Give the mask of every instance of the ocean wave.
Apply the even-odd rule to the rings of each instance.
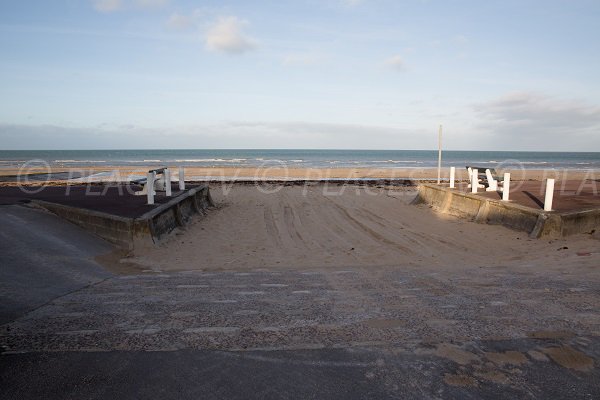
[[[55,163],[105,163],[108,161],[102,160],[54,160]]]
[[[260,160],[262,163],[263,164],[275,163],[280,164],[286,164],[287,161],[286,160],[276,159],[264,159]]]
[[[214,158],[211,158],[207,159],[178,159],[174,161],[177,162],[200,162],[198,163],[205,162],[233,162],[231,163],[247,161],[246,160],[248,159],[242,158],[228,159]]]
[[[144,159],[143,162],[161,162],[161,160],[157,159]]]
[[[548,164],[548,162],[543,161],[539,162],[531,161],[518,162],[517,160],[508,160],[512,166],[513,164],[532,165],[541,165]],[[476,164],[478,163],[485,164],[502,164],[506,162],[507,161],[497,161],[494,160],[490,161],[477,161],[472,163]]]
[[[395,164],[406,163],[415,163],[415,164],[419,163],[423,163],[422,161],[410,160],[372,160],[370,161],[365,161],[363,162],[372,163],[391,163]]]

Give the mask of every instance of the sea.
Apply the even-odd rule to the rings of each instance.
[[[438,163],[438,152],[433,150],[297,150],[285,149],[279,150],[267,149],[176,149],[166,150],[0,150],[0,168],[19,168],[34,164],[46,164],[53,167],[75,167],[82,168],[93,166],[160,166],[164,165],[194,167],[259,167],[316,168],[423,168],[436,167]],[[442,166],[463,168],[467,165],[483,166],[494,168],[544,169],[565,169],[596,170],[600,169],[600,152],[550,152],[476,151],[442,151]]]

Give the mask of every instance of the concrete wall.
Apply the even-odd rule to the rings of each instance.
[[[159,242],[176,228],[185,226],[195,214],[205,215],[207,207],[214,206],[208,187],[201,187],[193,188],[169,201],[168,203],[162,204],[138,218],[128,218],[91,210],[36,200],[31,202],[89,231],[122,248],[132,250],[137,247]]]
[[[437,211],[482,223],[502,225],[516,230],[528,232],[530,236],[535,238],[546,237],[559,237],[582,233],[589,233],[600,230],[600,210],[594,210],[566,213],[546,212],[508,202],[488,199],[474,194],[458,192],[457,190],[431,184],[421,184],[413,204],[426,204],[434,207]]]
[[[122,248],[129,248],[132,241],[132,233],[133,219],[116,216],[100,212],[37,200],[32,200],[32,203],[45,209],[85,229]]]
[[[564,236],[576,233],[585,233],[600,232],[600,209],[594,209],[596,210],[591,210],[574,213],[567,213],[561,214],[562,224],[562,235]]]

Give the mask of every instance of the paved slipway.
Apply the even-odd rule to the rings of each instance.
[[[203,250],[199,247],[196,268],[165,271],[156,268],[106,264],[109,245],[43,211],[16,206],[0,207],[2,269],[1,273],[0,399],[116,398],[224,398],[341,398],[490,399],[539,398],[599,399],[600,395],[600,293],[597,240],[576,238],[579,256],[564,242],[548,244],[557,252],[564,255],[565,265],[554,264],[546,268],[533,256],[516,266],[508,263],[478,263],[447,267],[438,259],[429,268],[422,262],[402,265],[380,263],[376,268],[360,265],[307,266],[294,261],[291,266],[243,267],[201,268]],[[483,226],[483,234],[516,235],[501,227]],[[177,239],[211,225],[211,214]],[[229,206],[214,211],[217,217],[229,209],[235,214],[233,199]],[[430,210],[418,210],[424,219]],[[107,270],[94,260],[102,260]],[[456,253],[448,257],[455,263]]]

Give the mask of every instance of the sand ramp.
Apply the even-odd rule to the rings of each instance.
[[[446,216],[436,214],[426,207],[416,207],[408,204],[415,195],[412,190],[349,186],[272,186],[234,185],[211,187],[211,193],[219,208],[155,248],[137,254],[133,261],[156,269],[169,270],[238,268],[357,266],[400,265],[489,265],[519,260],[536,252],[543,256],[549,244],[529,240],[521,233],[498,227],[480,225]]]

